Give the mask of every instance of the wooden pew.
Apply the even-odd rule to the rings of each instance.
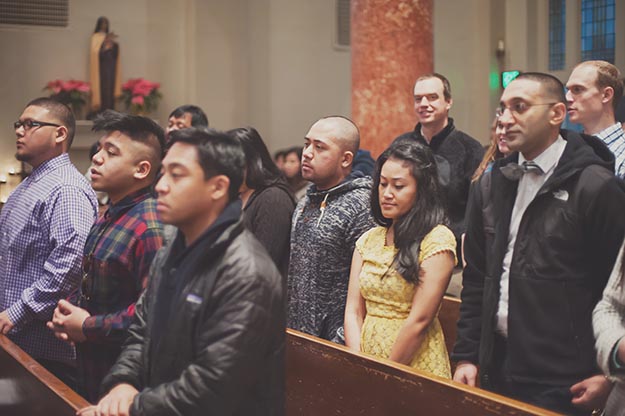
[[[459,318],[459,314],[461,301],[457,298],[445,296],[442,302],[438,317],[444,334],[447,350],[450,354],[457,338],[457,323]]]
[[[417,415],[557,415],[552,412],[476,388],[466,386],[438,377],[420,372],[404,365],[354,352],[342,346],[289,329],[287,333],[287,415],[390,415],[397,416],[406,414]],[[439,314],[439,318],[445,337],[447,349],[451,351],[456,339],[460,300],[452,297],[444,297]]]
[[[89,405],[89,403],[39,364],[5,336],[0,335],[0,415],[10,416],[14,415],[19,416],[23,415],[34,416],[44,415],[51,416],[72,416],[79,409]]]
[[[438,416],[457,415],[533,415],[554,416],[558,414],[476,388],[463,385],[439,377],[416,371],[410,367],[351,351],[344,347],[288,328],[287,337],[286,415],[295,416],[339,415],[343,416],[360,415],[434,415]]]

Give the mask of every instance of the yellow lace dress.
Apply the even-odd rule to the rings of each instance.
[[[365,300],[367,313],[363,324],[361,336],[361,351],[382,358],[388,358],[400,330],[409,314],[416,287],[401,277],[394,269],[384,276],[397,251],[394,246],[385,246],[387,228],[383,227],[376,227],[363,234],[357,242],[356,247],[364,260],[359,280],[361,294]],[[451,378],[449,359],[439,318],[435,317],[428,329],[425,339],[413,357],[410,366],[442,377]],[[456,241],[452,232],[446,226],[438,225],[421,241],[419,260],[420,264],[432,255],[445,251],[451,252],[455,260]]]

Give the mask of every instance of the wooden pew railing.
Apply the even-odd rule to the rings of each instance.
[[[57,416],[72,416],[79,409],[89,405],[89,403],[48,371],[6,337],[0,334],[0,415]]]
[[[404,365],[354,352],[340,345],[288,329],[287,338],[286,414],[290,416],[300,415],[304,416],[333,415],[349,416],[356,415],[388,415],[392,416],[409,415],[464,416],[481,415],[531,415],[554,416],[559,414],[476,388],[459,384],[446,379],[420,372]]]
[[[343,346],[288,329],[287,338],[286,415],[339,415],[344,416],[359,415],[435,415],[439,416],[454,415],[558,415],[552,412],[480,389],[459,384],[446,379],[418,371],[407,366],[352,351]],[[456,326],[459,314],[460,301],[455,298],[445,297],[438,316],[444,332],[448,351],[452,349],[456,339]]]

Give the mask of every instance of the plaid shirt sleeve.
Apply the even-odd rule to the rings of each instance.
[[[71,186],[65,186],[60,188],[54,197],[46,203],[42,210],[42,216],[49,225],[49,243],[53,248],[44,263],[43,274],[36,279],[32,285],[24,290],[20,299],[12,304],[7,310],[9,318],[19,329],[34,319],[46,320],[50,319],[58,300],[67,296],[78,287],[80,279],[80,264],[85,241],[97,214],[94,207],[88,197],[81,189]]]
[[[121,344],[127,335],[127,330],[132,322],[135,312],[135,301],[125,309],[112,313],[104,315],[96,315],[88,317],[83,324],[83,332],[89,342],[102,343]],[[146,288],[149,275],[150,266],[154,257],[157,252],[163,245],[162,228],[148,228],[136,242],[134,249],[134,262],[135,266],[134,274],[137,278],[136,284],[140,286],[142,291]]]

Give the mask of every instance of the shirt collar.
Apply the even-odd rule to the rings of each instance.
[[[566,142],[560,134],[554,143],[553,143],[532,161],[537,164],[542,170],[546,174],[553,170],[557,164],[566,146]],[[519,164],[523,164],[527,159],[519,152]]]
[[[139,190],[128,195],[118,202],[110,205],[108,209],[104,214],[104,218],[116,217],[123,212],[142,201],[152,196],[151,187],[146,187]]]
[[[415,132],[416,136],[431,147],[436,147],[455,129],[454,122],[453,118],[449,117],[447,124],[443,129],[432,137],[429,143],[428,143],[421,131],[422,127],[419,122],[415,128]]]
[[[178,264],[192,252],[199,250],[204,254],[208,252],[210,248],[219,238],[225,229],[240,220],[242,209],[242,203],[240,199],[236,199],[228,204],[218,217],[202,234],[202,235],[189,246],[186,246],[184,235],[179,230],[172,246],[172,248],[168,259],[168,263],[173,264]]]
[[[46,161],[33,170],[29,176],[32,181],[37,181],[51,172],[61,167],[71,164],[68,153],[64,153],[60,155]]]
[[[606,128],[600,132],[594,135],[595,136],[601,139],[604,139],[610,136],[615,132],[623,128],[620,122],[616,122],[616,123]]]

